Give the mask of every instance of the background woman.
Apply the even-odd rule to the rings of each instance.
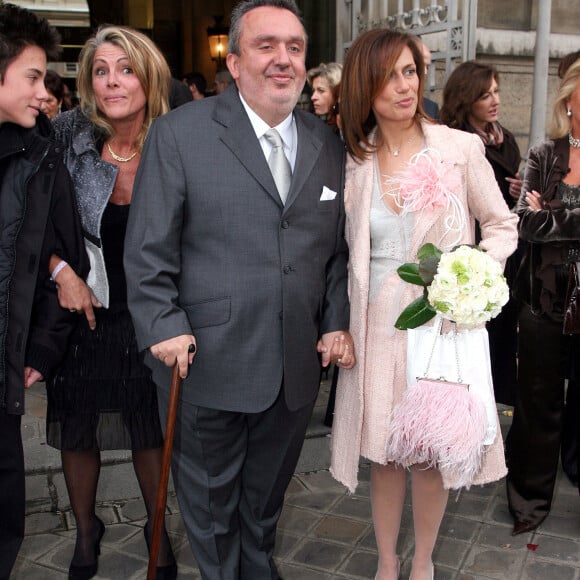
[[[134,328],[127,308],[125,274],[122,261],[124,238],[133,184],[145,135],[153,119],[167,111],[170,72],[163,56],[147,37],[129,28],[110,26],[101,29],[85,45],[80,56],[78,83],[80,107],[59,116],[54,123],[55,139],[64,146],[66,163],[73,179],[91,264],[87,287],[71,268],[54,255],[51,263],[62,306],[74,311],[84,312],[71,339],[67,357],[48,389],[47,442],[61,450],[64,474],[77,528],[77,537],[69,578],[90,578],[96,574],[100,540],[105,528],[94,512],[100,465],[100,450],[131,448],[134,467],[144,499],[149,520],[144,530],[146,539],[150,537],[162,456],[162,434],[159,421],[155,386],[136,346]],[[163,537],[157,578],[176,578],[176,565],[166,532]],[[105,307],[93,311],[93,305]]]
[[[509,507],[514,519],[513,535],[534,530],[549,514],[557,471],[564,410],[565,378],[578,383],[580,344],[578,335],[563,335],[562,324],[569,265],[580,260],[580,61],[576,61],[565,73],[555,103],[552,138],[529,150],[522,192],[517,208],[520,219],[520,237],[528,243],[517,280],[518,297],[523,301],[519,316],[519,343],[518,392],[512,425],[506,441],[508,468],[507,488]],[[577,407],[574,411],[577,423],[580,414]]]
[[[580,403],[580,381],[570,376],[567,384],[562,436],[561,445],[561,456],[562,468],[571,482],[574,486],[578,486],[578,467],[577,463],[578,443],[580,427],[578,424],[577,413]],[[558,67],[558,77],[562,80],[570,66],[575,62],[580,60],[580,51],[576,51],[563,56]]]
[[[443,103],[440,113],[441,121],[450,127],[479,135],[485,146],[485,154],[494,171],[497,183],[502,192],[504,200],[511,210],[515,205],[521,190],[521,181],[518,175],[521,157],[514,135],[498,122],[500,106],[499,79],[497,71],[491,66],[470,61],[462,63],[455,68],[446,83],[443,92]],[[516,301],[512,296],[499,315],[488,323],[493,381],[496,401],[513,406],[516,386],[517,362],[517,323],[518,309]],[[518,250],[507,260],[505,272],[508,283],[512,289],[521,254]]]
[[[480,222],[482,237],[481,246],[501,262],[516,248],[516,217],[507,208],[490,167],[485,158],[480,138],[426,121],[422,106],[425,67],[420,49],[411,36],[386,30],[371,30],[357,38],[346,55],[340,96],[343,133],[348,153],[345,191],[346,235],[350,250],[349,281],[351,308],[350,330],[356,344],[358,364],[351,370],[341,370],[334,419],[331,469],[334,476],[353,492],[357,484],[357,472],[360,455],[372,461],[371,494],[374,528],[379,553],[378,580],[395,580],[400,566],[396,550],[406,486],[406,472],[386,456],[385,445],[389,424],[406,388],[406,332],[394,329],[394,321],[405,306],[420,295],[421,288],[401,281],[395,269],[405,262],[415,262],[418,249],[428,241],[445,251],[459,243],[474,244],[474,218]],[[411,468],[415,550],[410,569],[410,580],[431,580],[433,576],[432,553],[453,481],[444,481],[438,469],[419,464]],[[415,176],[410,162],[420,151],[441,170],[440,183],[455,182],[452,198],[463,209],[464,219],[458,219],[449,206],[431,206],[421,192],[435,183],[416,174],[416,194],[420,209],[408,212],[399,194],[401,176]],[[500,430],[487,452],[481,469],[473,483],[493,482],[506,474]]]
[[[307,80],[312,89],[312,94],[311,99],[315,114],[325,119],[326,123],[338,132],[337,119],[337,108],[339,88],[341,80],[342,70],[342,65],[338,63],[333,62],[329,63],[321,63],[318,67],[311,69],[307,72]]]
[[[46,114],[48,118],[52,120],[62,110],[64,91],[64,82],[58,73],[49,69],[46,73],[44,80],[45,87],[49,97],[42,103],[41,108],[42,112]]]

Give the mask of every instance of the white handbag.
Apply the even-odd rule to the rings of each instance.
[[[453,488],[468,487],[479,472],[486,445],[493,443],[497,430],[497,420],[492,386],[487,332],[483,329],[456,332],[455,325],[452,332],[441,334],[442,320],[439,316],[433,327],[422,327],[408,331],[407,375],[408,385],[403,397],[394,409],[387,433],[385,449],[387,459],[405,467],[424,465],[436,467],[446,479],[454,482]]]
[[[460,366],[461,382],[469,385],[469,391],[483,402],[486,414],[486,432],[483,445],[490,445],[496,437],[498,425],[492,378],[488,334],[485,328],[461,330],[441,334],[442,318],[438,315],[433,326],[424,326],[407,330],[408,337],[407,352],[407,384],[409,389],[415,386],[418,378],[427,377],[457,382],[458,362]]]

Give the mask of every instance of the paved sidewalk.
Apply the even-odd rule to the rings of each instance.
[[[436,580],[476,580],[483,579],[528,580],[580,580],[580,499],[577,491],[560,472],[552,514],[537,531],[513,538],[511,534],[511,519],[507,510],[503,481],[451,495],[435,553]],[[287,580],[374,579],[377,557],[369,501],[369,465],[361,465],[361,483],[355,495],[348,495],[343,487],[334,481],[328,471],[328,429],[322,425],[329,384],[324,380],[299,467],[288,492],[279,527],[276,555],[281,575]],[[36,385],[27,395],[27,412],[23,424],[27,465],[27,524],[26,537],[13,575],[14,579],[65,580],[75,541],[74,520],[70,511],[58,453],[46,446],[44,436],[45,393],[43,385]],[[98,496],[98,513],[107,526],[102,545],[98,579],[133,580],[146,578],[147,555],[142,529],[145,519],[145,512],[127,452],[105,454]],[[199,580],[200,576],[188,546],[175,497],[170,487],[167,515],[168,527],[178,562],[180,579]],[[413,549],[411,506],[405,505],[399,549],[403,564],[401,578],[407,578]],[[509,427],[510,417],[500,416],[504,432]]]

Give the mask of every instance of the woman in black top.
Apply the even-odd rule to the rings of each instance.
[[[150,39],[133,29],[117,26],[100,28],[86,43],[81,53],[78,80],[80,107],[56,116],[53,127],[55,139],[64,150],[66,163],[73,180],[91,265],[86,285],[57,254],[51,258],[52,275],[58,285],[60,302],[64,308],[81,313],[63,363],[48,387],[47,443],[61,450],[63,470],[77,527],[75,551],[69,569],[69,579],[89,579],[97,573],[99,545],[106,527],[94,513],[102,450],[131,449],[134,467],[149,518],[144,531],[148,545],[161,470],[163,438],[159,418],[155,385],[136,343],[135,332],[127,305],[125,271],[122,260],[124,240],[134,181],[146,133],[154,118],[168,111],[170,72],[164,58]],[[163,531],[157,578],[167,580],[177,577],[176,565],[167,534]]]
[[[453,71],[444,88],[443,95],[443,103],[440,113],[441,121],[451,127],[479,135],[485,147],[485,154],[493,169],[498,183],[508,207],[514,208],[520,193],[522,183],[518,175],[521,158],[519,148],[513,134],[498,122],[498,117],[500,105],[498,73],[492,66],[469,61],[461,64]],[[493,380],[496,402],[513,405],[516,384],[517,364],[517,317],[518,309],[516,299],[511,297],[501,314],[488,323]],[[505,274],[511,289],[521,258],[519,248],[506,262]]]

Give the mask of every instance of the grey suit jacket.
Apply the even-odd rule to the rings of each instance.
[[[194,333],[199,348],[182,390],[184,399],[200,406],[242,412],[260,412],[274,403],[283,380],[288,407],[295,410],[312,401],[317,395],[320,368],[315,346],[320,334],[348,327],[347,268],[348,252],[344,237],[344,148],[337,136],[309,112],[295,111],[299,147],[287,204],[283,207],[264,155],[234,86],[219,96],[183,106],[156,120],[148,136],[135,182],[125,250],[129,305],[135,324],[138,342],[142,349],[177,335]],[[155,381],[163,388],[169,388],[171,370],[148,354]],[[324,185],[337,194],[333,200],[320,200]]]

